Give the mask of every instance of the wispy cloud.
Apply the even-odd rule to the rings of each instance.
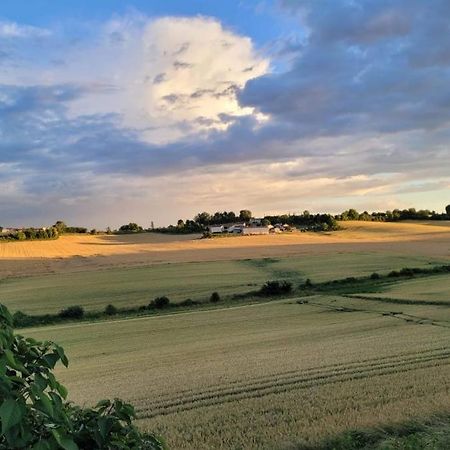
[[[50,30],[42,28],[26,25],[19,24],[15,22],[0,21],[0,38],[26,38],[47,37],[52,34]]]

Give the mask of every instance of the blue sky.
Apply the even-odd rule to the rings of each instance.
[[[0,225],[49,224],[60,218],[72,223],[99,227],[116,226],[129,221],[162,224],[193,216],[196,212],[250,208],[257,214],[310,210],[336,212],[352,207],[362,210],[414,207],[441,210],[449,203],[450,131],[450,4],[444,0],[362,0],[358,3],[347,0],[202,1],[130,1],[108,0],[88,1],[2,0],[0,14]]]

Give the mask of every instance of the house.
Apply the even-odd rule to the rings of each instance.
[[[265,227],[259,226],[260,227],[254,226],[251,226],[243,228],[242,233],[244,235],[262,235],[269,234],[269,227]]]
[[[208,227],[209,232],[212,234],[216,234],[223,233],[225,230],[223,225],[212,225]]]
[[[258,227],[262,226],[262,223],[263,219],[261,218],[252,218],[251,220],[250,218],[249,226],[252,227]]]

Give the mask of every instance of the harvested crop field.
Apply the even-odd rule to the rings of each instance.
[[[313,299],[319,304],[297,304],[292,300],[211,311],[99,323],[59,326],[23,331],[35,338],[56,340],[64,346],[71,360],[71,367],[57,373],[68,386],[73,400],[89,404],[100,398],[122,396],[137,406],[141,427],[156,430],[166,437],[170,447],[180,449],[287,448],[303,441],[313,442],[328,434],[334,434],[349,428],[396,422],[450,408],[450,334],[448,309],[440,316],[444,325],[423,324],[384,314],[378,306],[368,307],[364,300],[351,299],[353,306],[358,305],[362,311],[342,312],[332,306],[347,299],[319,295]],[[407,305],[402,312],[414,316],[419,312],[433,314],[431,305],[426,311]]]
[[[0,277],[67,271],[88,270],[109,267],[126,267],[171,262],[210,261],[320,254],[324,255],[365,251],[394,253],[406,255],[421,255],[434,258],[448,258],[450,251],[450,228],[445,221],[434,224],[407,223],[346,222],[342,231],[330,233],[291,233],[280,235],[256,236],[243,236],[226,239],[201,239],[197,236],[188,235],[178,236],[147,233],[131,235],[68,235],[54,241],[44,241],[0,243]]]

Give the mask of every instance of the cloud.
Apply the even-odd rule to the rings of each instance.
[[[296,16],[303,33],[297,40],[291,31],[275,43],[281,58],[289,54],[288,66],[270,60],[247,38],[224,27],[218,20],[204,17],[162,17],[154,20],[139,14],[118,17],[89,29],[89,39],[75,39],[53,31],[39,47],[31,43],[8,46],[7,69],[0,72],[0,181],[4,190],[0,195],[0,207],[4,213],[21,220],[54,216],[98,226],[119,225],[124,213],[140,222],[150,216],[142,205],[147,205],[155,222],[168,222],[202,209],[236,209],[247,206],[259,213],[310,210],[407,206],[411,192],[427,193],[430,204],[418,206],[439,208],[448,187],[450,120],[448,2],[430,0],[431,8],[416,0],[341,2],[328,0],[285,2],[281,5],[290,16]]]
[[[21,25],[14,22],[0,21],[0,39],[5,38],[36,38],[47,37],[51,35],[51,31],[46,29],[27,25]]]

